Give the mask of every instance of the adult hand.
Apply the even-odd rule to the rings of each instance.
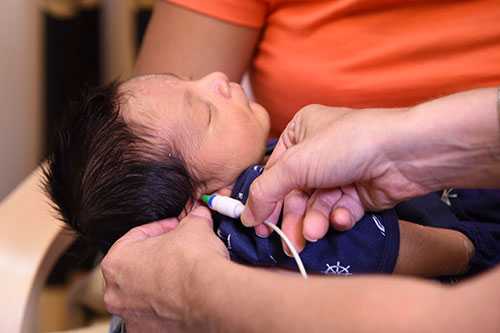
[[[134,228],[114,244],[104,259],[101,266],[105,282],[104,300],[109,312],[118,315],[124,319],[128,332],[144,332],[175,331],[201,331],[194,305],[196,295],[193,295],[191,281],[198,266],[206,266],[215,260],[228,260],[228,253],[223,244],[213,233],[211,216],[206,208],[199,206],[179,222],[175,219],[168,219]]]
[[[326,234],[330,223],[338,230],[349,230],[363,215],[365,210],[378,210],[391,207],[399,201],[430,191],[410,178],[405,169],[400,168],[393,162],[398,159],[385,149],[391,141],[391,137],[386,128],[391,122],[398,121],[407,113],[407,109],[376,109],[356,110],[315,105],[311,105],[299,111],[284,131],[263,173],[251,186],[249,199],[241,219],[246,226],[257,226],[265,220],[275,222],[277,218],[276,209],[284,199],[282,226],[285,232],[300,249],[304,245],[303,237],[311,241],[322,238]]]
[[[378,210],[391,207],[398,202],[419,195],[449,187],[476,188],[490,188],[500,186],[500,90],[496,88],[485,88],[450,95],[406,109],[374,109],[354,110],[315,105],[304,108],[296,115],[283,134],[263,174],[252,185],[247,206],[242,216],[243,224],[250,226],[258,225],[266,220],[276,221],[278,208],[285,197],[283,227],[291,238],[297,240],[304,234],[307,239],[314,240],[321,238],[327,232],[329,220],[338,229],[349,229],[362,215],[364,210]]]

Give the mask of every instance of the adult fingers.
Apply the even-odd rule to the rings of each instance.
[[[154,222],[147,224],[142,225],[134,228],[129,231],[116,242],[115,245],[122,242],[136,241],[140,241],[149,238],[158,236],[168,232],[176,228],[179,222],[176,218],[170,218],[163,220]]]
[[[251,186],[248,200],[241,217],[242,223],[247,226],[254,226],[262,223],[268,219],[277,206],[291,190],[299,188],[298,184],[301,178],[296,169],[299,166],[293,166],[293,154],[296,146],[287,150],[277,162],[269,168],[264,170],[263,174],[255,180]]]
[[[283,133],[279,139],[276,145],[268,159],[266,163],[265,168],[269,168],[273,166],[282,156],[286,151],[288,147],[284,141],[283,137]]]
[[[211,215],[209,209],[202,205],[198,205],[192,209],[190,213],[179,222],[180,226],[184,227],[187,225],[192,225],[208,227],[211,229],[213,228],[213,223]]]
[[[306,239],[313,242],[324,237],[328,230],[330,223],[330,214],[335,205],[342,197],[342,192],[338,189],[331,190],[316,190],[310,198],[306,214],[304,218],[303,234]]]
[[[275,147],[266,164],[266,168],[270,168],[281,158],[288,148],[292,147],[296,143],[295,136],[295,122],[293,119],[287,126],[281,135]]]
[[[353,186],[346,186],[341,188],[342,192],[342,196],[335,205],[333,210],[330,216],[330,222],[336,230],[343,231],[351,229],[355,224],[358,221],[364,216],[365,210],[363,205],[356,190]]]
[[[351,229],[355,224],[355,219],[351,213],[350,210],[343,207],[339,207],[333,209],[330,215],[330,223],[334,229],[341,231],[345,231]]]
[[[267,161],[265,166],[265,170],[271,168],[283,155],[291,144],[290,141],[290,136],[285,133],[289,132],[287,131],[291,125],[289,124],[286,129],[282,134],[279,139],[271,155]],[[275,204],[272,212],[269,216],[265,221],[276,225],[280,215],[283,204],[282,199],[279,202]],[[260,237],[268,237],[272,233],[272,229],[262,223],[255,226],[255,230],[256,234]],[[241,219],[245,225],[245,217],[243,213]]]
[[[276,225],[279,219],[281,212],[282,205],[282,201],[281,201],[276,204],[276,205],[273,212],[271,214],[266,220],[266,222]],[[255,230],[256,234],[260,237],[266,238],[267,237],[272,233],[272,229],[270,229],[267,225],[263,224],[258,224],[260,225],[255,226]]]
[[[305,240],[303,234],[303,218],[307,207],[308,195],[302,191],[294,190],[287,195],[284,200],[282,225],[281,226],[283,231],[294,245],[299,253],[302,251],[305,245]],[[285,252],[289,257],[291,253],[283,239],[282,241],[282,245]]]

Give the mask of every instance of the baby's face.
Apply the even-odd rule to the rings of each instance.
[[[248,100],[240,85],[229,82],[227,77],[221,73],[212,73],[196,81],[183,79],[171,74],[159,74],[136,77],[124,83],[120,89],[126,96],[120,110],[126,123],[144,125],[154,130],[158,144],[165,142],[172,143],[183,155],[189,167],[205,185],[202,191],[209,193],[231,184],[245,168],[260,161],[264,153],[264,149],[270,126],[269,116],[263,107]]]

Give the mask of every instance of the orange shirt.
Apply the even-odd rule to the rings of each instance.
[[[271,114],[273,134],[278,134],[301,107],[311,103],[358,108],[371,107],[395,107],[410,106],[440,96],[475,88],[500,85],[500,0],[457,0],[453,1],[421,0],[195,0],[169,0],[174,3],[204,14],[235,24],[262,29],[262,37],[250,70],[250,77],[255,97]]]

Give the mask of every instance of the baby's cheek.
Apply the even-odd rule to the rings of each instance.
[[[270,129],[271,122],[270,117],[267,111],[259,104],[255,103],[251,103],[250,106],[255,115],[255,116],[261,127],[261,130],[265,132],[265,136],[267,137],[269,133]]]
[[[261,138],[255,135],[242,138],[241,140],[234,150],[234,154],[232,158],[233,163],[238,163],[243,169],[253,164],[259,163],[263,153],[265,145],[265,141]]]

